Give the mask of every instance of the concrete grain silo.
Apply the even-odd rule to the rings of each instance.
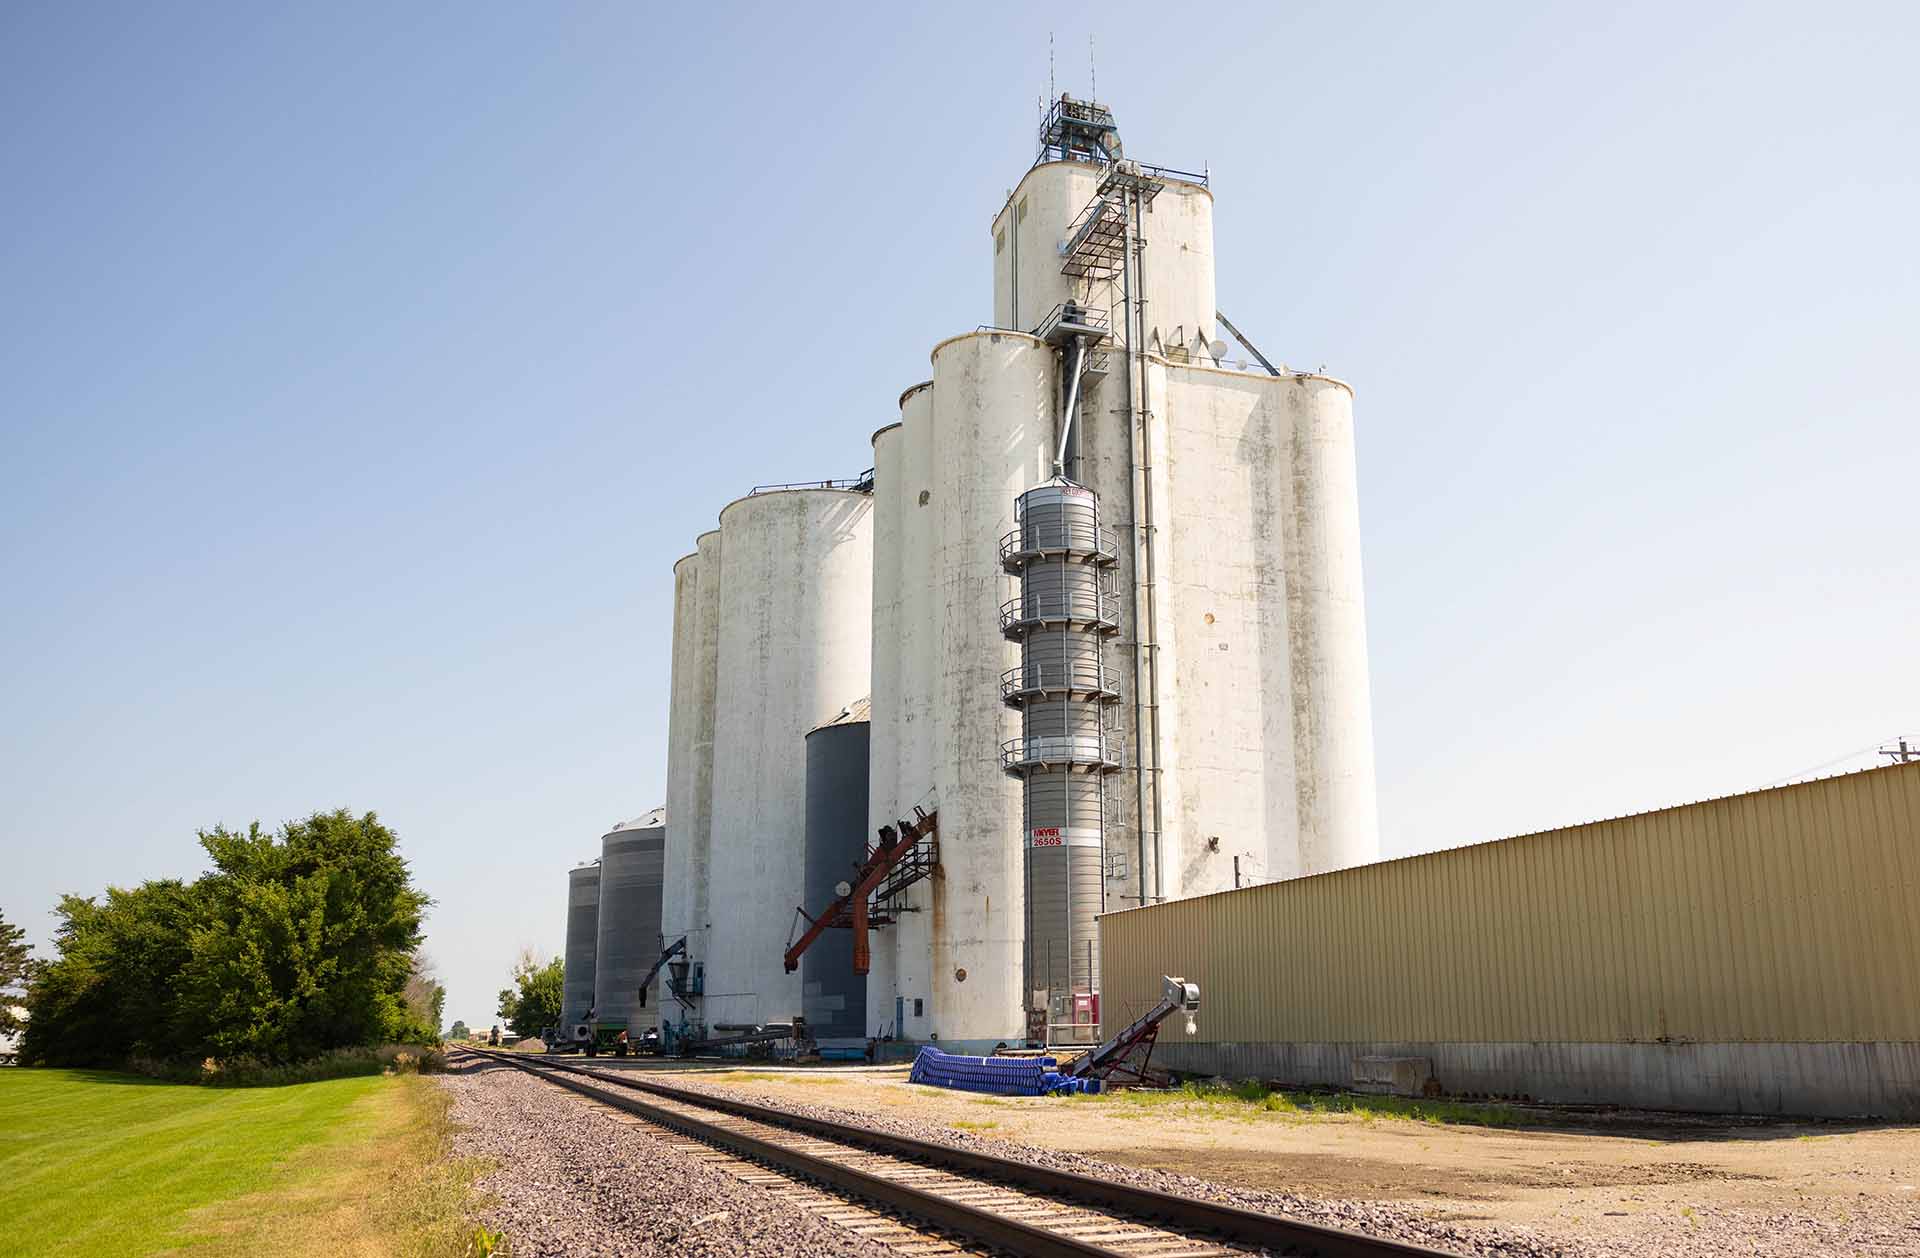
[[[1003,636],[998,617],[1005,581],[998,550],[1014,495],[1048,477],[1053,454],[1054,354],[1044,341],[1021,333],[985,331],[945,340],[933,352],[934,379],[903,395],[900,424],[876,437],[876,512],[903,520],[886,553],[876,551],[875,570],[897,573],[901,590],[894,628],[898,641],[897,710],[880,715],[886,683],[875,684],[875,730],[896,731],[898,761],[876,761],[892,778],[873,782],[869,812],[872,828],[907,815],[916,804],[938,808],[940,874],[908,890],[908,903],[923,909],[876,936],[874,974],[891,973],[893,990],[869,978],[868,1021],[909,1040],[938,1039],[962,1052],[1024,1037],[1022,792],[1003,770],[1000,747],[1016,730],[1001,697],[1001,676],[1018,661],[1018,650]],[[891,486],[878,470],[898,445],[899,466]]]
[[[668,747],[668,786],[661,930],[666,944],[685,937],[690,956],[704,959],[711,917],[708,894],[711,839],[713,748],[719,638],[719,597],[723,565],[720,530],[715,529],[696,538],[696,550],[676,563]]]
[[[692,960],[705,962],[704,1018],[709,1028],[787,1021],[802,1011],[801,979],[785,971],[782,959],[804,888],[806,733],[869,688],[872,581],[872,499],[867,493],[838,489],[785,489],[748,495],[721,511],[717,671],[713,725],[708,910],[712,928]]]
[[[565,1031],[585,1021],[593,1008],[595,993],[601,867],[596,862],[569,870],[568,900],[563,965],[562,1027]]]
[[[1113,116],[1098,104],[1061,98],[1042,123],[1041,153],[992,220],[995,324],[936,344],[931,377],[899,396],[899,421],[874,433],[872,495],[828,486],[751,494],[723,510],[720,527],[677,564],[662,942],[685,936],[705,1002],[691,1015],[711,1027],[776,1022],[804,1010],[801,982],[781,966],[797,903],[819,913],[830,899],[806,868],[807,733],[856,694],[871,693],[864,845],[884,826],[936,813],[932,875],[898,884],[870,938],[864,1030],[963,1050],[1090,1035],[1101,984],[1091,922],[1098,912],[1368,862],[1378,856],[1351,391],[1342,381],[1273,364],[1241,339],[1255,366],[1229,362],[1215,328],[1239,334],[1218,310],[1209,179],[1123,159]],[[1097,517],[1100,543],[1002,547],[1036,520]],[[802,954],[810,991],[826,992],[826,952]]]
[[[1212,195],[1206,177],[1126,162],[1105,108],[1063,97],[1043,124],[1041,153],[992,222],[996,325],[935,346],[933,380],[902,395],[900,423],[875,434],[876,588],[870,830],[919,804],[938,807],[940,875],[907,893],[923,910],[877,936],[868,988],[869,1022],[906,1038],[977,1049],[1026,1037],[1031,1021],[1097,1005],[1098,958],[1082,957],[1091,906],[1124,907],[1372,861],[1378,854],[1351,400],[1344,382],[1271,364],[1228,365],[1218,343]],[[1001,636],[996,609],[1010,598],[1065,597],[1096,577],[1087,561],[1003,568],[995,543],[1014,526],[1015,499],[1055,478],[1094,492],[1116,544],[1098,563],[1112,584],[1114,617],[1095,694],[1002,706],[1004,674],[1093,659],[1092,645],[1023,630],[1018,647]],[[1077,747],[1098,730],[1098,763],[1032,755],[1003,774],[999,746]],[[1098,811],[1098,855],[1040,854]],[[1044,874],[1026,903],[1032,872],[1063,861],[1062,883]],[[1061,808],[1078,820],[1066,826],[1040,824]]]
[[[875,481],[873,538],[874,566],[871,645],[869,763],[868,813],[863,838],[871,844],[882,825],[892,824],[906,736],[907,709],[902,696],[903,676],[901,623],[908,610],[903,605],[904,520],[905,496],[900,491],[905,442],[903,424],[893,423],[872,434]],[[902,923],[870,939],[870,968],[862,991],[886,994],[880,1003],[869,998],[864,1020],[870,1034],[889,1034],[895,1020],[897,936],[910,928],[911,914]],[[873,790],[883,791],[884,803],[874,797]],[[809,903],[809,912],[819,912],[819,906]]]
[[[639,996],[639,983],[662,952],[662,904],[665,824],[665,808],[658,809],[616,827],[603,837],[599,885],[598,940],[594,984],[594,1003],[600,1020],[624,1022],[631,1035],[658,1025],[660,1002],[652,992],[643,1006]]]

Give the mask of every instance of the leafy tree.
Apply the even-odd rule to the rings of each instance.
[[[8,923],[0,914],[0,1035],[14,1035],[23,1025],[13,1010],[25,1001],[25,986],[32,978],[37,964],[30,956],[30,946],[24,943],[24,928]]]
[[[523,950],[512,972],[514,987],[500,990],[497,1014],[514,1034],[522,1036],[536,1035],[560,1021],[564,983],[564,962],[558,957],[542,964],[531,950]]]
[[[288,1061],[336,1048],[405,1039],[436,1039],[438,1002],[426,1001],[427,1020],[414,1016],[405,999],[428,897],[413,888],[394,835],[371,814],[355,817],[342,810],[285,825],[276,837],[253,825],[244,835],[217,829],[199,835],[214,868],[191,884],[161,879],[130,890],[109,888],[104,901],[68,896],[61,902],[56,959],[42,967],[28,992],[29,1020],[22,1059],[50,1064],[108,1064],[133,1053],[163,1057],[251,1054],[271,1061]]]
[[[467,1039],[471,1033],[465,1022],[457,1019],[447,1033],[448,1039],[457,1041]]]
[[[372,813],[356,818],[340,810],[286,825],[278,839],[264,834],[256,822],[244,836],[219,829],[200,835],[216,871],[207,878],[210,913],[192,933],[192,956],[180,979],[181,1015],[220,1057],[244,1052],[279,1062],[340,1047],[375,1043],[413,1031],[402,999],[421,937],[420,922],[429,897],[413,889],[395,837]]]
[[[192,1050],[196,1036],[178,1018],[173,999],[174,982],[190,958],[190,934],[204,911],[199,887],[175,880],[152,880],[134,889],[108,888],[102,902],[92,897],[64,896],[56,911],[61,921],[55,932],[56,958],[40,965],[27,995],[29,1018],[20,1046],[22,1061],[62,1065],[109,1065],[135,1054],[168,1058]]]
[[[395,1037],[410,1042],[430,1042],[439,1040],[443,1020],[446,995],[444,986],[438,981],[433,961],[424,951],[416,951],[412,959],[412,968],[402,993],[402,998],[408,1017],[408,1033]]]

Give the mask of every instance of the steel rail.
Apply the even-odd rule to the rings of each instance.
[[[512,1055],[469,1049],[463,1050],[517,1068],[553,1084],[754,1161],[771,1165],[967,1238],[1027,1258],[1138,1258],[1123,1251],[1074,1239],[851,1167],[704,1121],[562,1075],[579,1074],[609,1082],[618,1082],[601,1073],[550,1063],[537,1064],[513,1059]]]
[[[573,1074],[811,1136],[1063,1198],[1138,1220],[1207,1233],[1235,1244],[1318,1258],[1455,1258],[1445,1251],[1278,1215],[1171,1194],[819,1118],[619,1074],[545,1060],[540,1064],[548,1072]],[[472,1050],[532,1070],[504,1054]]]

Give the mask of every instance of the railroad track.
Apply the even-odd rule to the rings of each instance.
[[[854,1231],[912,1254],[975,1252],[1034,1258],[1207,1258],[1244,1252],[1312,1258],[1445,1258],[1443,1251],[1290,1218],[1117,1183],[688,1090],[648,1079],[487,1050],[461,1050],[508,1065],[698,1143],[683,1146],[691,1156],[743,1159],[773,1172],[735,1167],[733,1173]]]

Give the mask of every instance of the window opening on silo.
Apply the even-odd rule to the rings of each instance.
[[[923,1002],[922,998],[915,998],[913,1002],[913,1016],[918,1018],[923,1016]]]
[[[1006,240],[1006,234],[1004,230],[996,234],[995,254],[997,256],[1004,251]]]
[[[1016,209],[1016,222],[1024,221],[1028,210],[1028,202],[1026,198],[1022,198],[1018,203]]]

